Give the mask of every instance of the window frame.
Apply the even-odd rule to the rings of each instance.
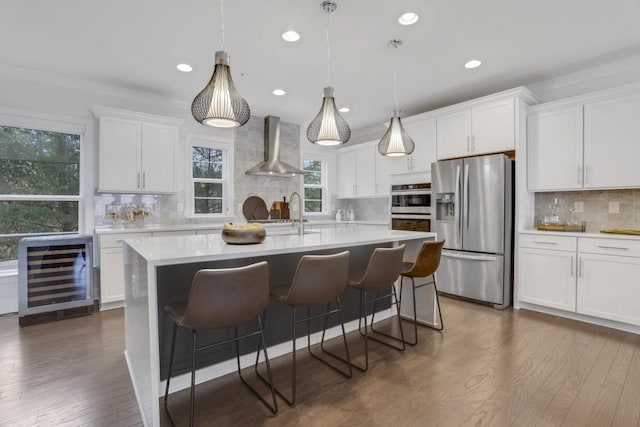
[[[212,218],[223,219],[233,217],[234,183],[234,147],[233,140],[205,135],[188,134],[186,148],[186,190],[185,217],[194,218]],[[222,179],[193,179],[193,170],[192,151],[193,147],[203,147],[213,149],[218,149],[223,151],[223,156]],[[208,214],[199,214],[195,213],[194,192],[194,182],[222,182],[222,213]]]
[[[6,109],[1,109],[0,114],[0,126],[28,129],[76,135],[80,138],[79,145],[80,149],[79,158],[79,182],[78,195],[50,195],[28,194],[0,194],[0,201],[63,201],[78,202],[78,230],[74,232],[18,233],[0,233],[0,237],[25,237],[51,235],[77,234],[84,233],[89,221],[85,217],[85,212],[89,212],[93,203],[92,197],[88,197],[87,189],[93,187],[93,179],[88,183],[88,165],[91,161],[90,157],[93,151],[87,144],[87,134],[91,134],[92,128],[90,122],[72,117],[35,113]],[[17,258],[16,260],[0,261],[0,272],[17,269]]]
[[[325,153],[311,152],[303,152],[301,158],[301,164],[300,168],[304,170],[304,160],[321,161],[321,184],[304,184],[304,176],[302,179],[302,185],[303,205],[305,209],[302,214],[311,216],[318,215],[327,215],[329,211],[328,203],[329,204],[328,180],[329,158]],[[305,188],[320,188],[322,196],[322,211],[318,212],[310,212],[306,211],[306,205]]]

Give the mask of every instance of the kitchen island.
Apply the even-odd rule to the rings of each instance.
[[[339,229],[315,230],[309,234],[268,235],[263,243],[254,245],[228,245],[217,235],[133,238],[124,242],[125,280],[125,323],[126,343],[125,356],[144,424],[158,426],[160,422],[160,399],[167,370],[171,323],[163,308],[166,304],[186,300],[189,285],[196,271],[202,268],[217,268],[241,266],[264,260],[269,261],[270,287],[286,285],[291,281],[299,258],[305,254],[334,253],[346,249],[350,251],[350,273],[357,274],[365,269],[371,252],[377,247],[388,247],[407,242],[406,258],[414,257],[422,241],[436,238],[435,233],[428,233],[388,230],[377,227],[360,227],[349,230]],[[265,335],[271,358],[287,353],[291,347],[286,338],[288,333],[282,305],[273,303],[268,308],[265,323]],[[221,348],[217,351],[199,358],[197,382],[202,382],[231,372],[236,368],[230,348]],[[350,330],[357,328],[357,293],[346,291],[343,300],[344,320],[352,320],[345,326]],[[183,349],[182,354],[176,353],[175,365],[178,372],[187,370],[189,363],[183,348],[189,349],[178,333],[175,349]],[[241,349],[243,366],[250,365],[252,358],[250,352],[255,350],[256,342],[247,342]],[[187,387],[188,381],[185,375],[172,380],[172,391]],[[225,331],[213,331],[203,335],[203,340],[213,341],[225,336]],[[387,304],[376,318],[381,320],[392,314]],[[337,328],[331,328],[327,337],[336,336]],[[311,327],[316,332],[321,326],[316,325]],[[317,339],[317,333],[312,338]]]

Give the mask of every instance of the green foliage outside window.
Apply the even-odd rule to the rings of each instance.
[[[313,160],[305,159],[303,162],[303,170],[308,173],[304,176],[304,208],[305,212],[322,212],[323,195],[322,162],[318,160]]]
[[[36,233],[78,232],[78,200],[42,200],[48,196],[79,196],[80,182],[80,135],[5,126],[0,127],[0,261],[17,259],[17,241],[25,235]],[[9,200],[12,196],[27,196],[19,200]]]
[[[194,183],[194,214],[222,214],[223,206],[223,150],[211,148],[194,146],[192,149],[192,176]]]

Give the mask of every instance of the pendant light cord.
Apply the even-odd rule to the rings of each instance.
[[[223,51],[224,49],[225,35],[225,31],[224,10],[224,0],[221,0],[220,6],[221,14],[221,28],[222,32],[221,36],[221,46],[220,50]]]
[[[398,99],[397,94],[397,46],[394,46],[394,67],[393,72],[394,92],[395,108],[398,112],[399,115]]]
[[[331,71],[330,58],[331,60],[330,53],[330,39],[329,35],[330,31],[330,13],[327,13],[327,27],[326,31],[327,53],[327,82],[326,86],[330,86]]]

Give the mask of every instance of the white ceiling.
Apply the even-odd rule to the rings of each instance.
[[[344,117],[355,131],[387,120],[393,107],[393,49],[386,45],[391,38],[400,38],[404,43],[398,51],[398,80],[399,102],[405,116],[511,87],[526,85],[640,52],[640,0],[337,0],[338,8],[331,16],[331,85],[336,89],[336,104],[352,108]],[[220,0],[58,0],[2,0],[0,19],[0,61],[12,65],[154,93],[189,103],[211,77],[214,52],[221,47]],[[287,121],[306,125],[319,110],[322,90],[326,83],[326,15],[320,8],[321,0],[226,0],[225,5],[225,50],[230,51],[232,74],[241,95],[246,98],[255,116],[276,115]],[[409,27],[399,25],[396,18],[405,10],[419,13],[419,23]],[[281,38],[282,31],[295,28],[302,36],[298,43],[285,43]],[[476,70],[466,70],[462,65],[470,58],[480,58],[484,64]],[[182,62],[190,63],[195,70],[188,74],[177,71],[175,65]],[[287,95],[279,98],[271,93],[274,88],[285,88]]]

